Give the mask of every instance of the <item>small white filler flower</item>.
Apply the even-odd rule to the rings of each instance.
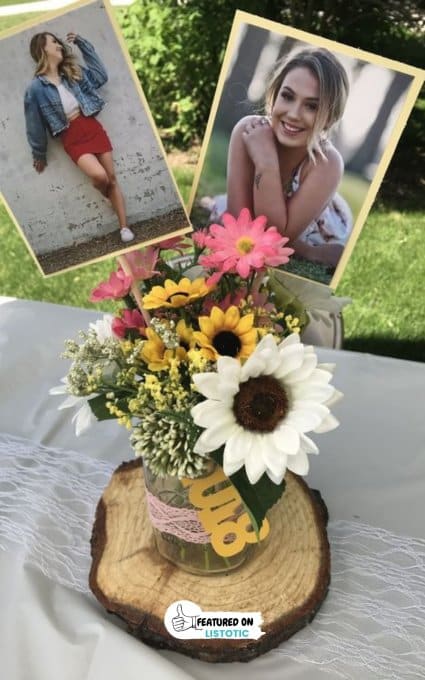
[[[112,324],[114,317],[110,314],[105,314],[102,319],[99,319],[95,322],[91,322],[89,325],[90,329],[95,331],[97,339],[102,343],[108,339],[117,337],[114,333],[112,329]]]
[[[311,431],[320,433],[332,430],[339,424],[328,408],[342,396],[331,384],[333,365],[319,364],[313,347],[302,345],[297,334],[292,334],[278,345],[272,335],[265,336],[243,366],[236,358],[220,357],[217,363],[217,372],[201,373],[193,376],[197,390],[207,398],[192,408],[191,412],[194,422],[205,429],[196,442],[194,452],[205,455],[224,445],[223,468],[226,475],[232,475],[244,466],[250,483],[255,485],[265,472],[274,483],[280,484],[287,468],[298,475],[306,475],[309,469],[308,454],[320,452],[315,444],[305,433]]]

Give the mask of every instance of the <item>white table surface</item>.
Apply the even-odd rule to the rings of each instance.
[[[333,432],[315,437],[321,453],[311,457],[311,467],[307,481],[311,487],[320,489],[328,507],[331,520],[353,521],[380,528],[401,536],[425,539],[425,366],[418,363],[343,351],[318,349],[320,360],[337,364],[333,383],[346,394],[334,410],[342,425]],[[248,664],[210,665],[169,652],[157,652],[127,635],[118,622],[105,613],[94,597],[57,584],[25,560],[25,550],[0,550],[0,660],[2,677],[8,680],[95,679],[107,680],[141,678],[217,678],[220,672],[229,678],[296,678],[349,677],[363,679],[379,677],[370,670],[359,668],[343,676],[335,674],[331,663],[324,666],[287,657],[275,650]],[[85,434],[76,439],[69,411],[56,411],[60,398],[49,396],[48,392],[66,372],[69,363],[60,358],[65,339],[77,336],[78,331],[101,316],[96,312],[43,303],[0,298],[0,431],[54,448],[72,450],[116,465],[133,457],[126,430],[112,421],[96,424]]]

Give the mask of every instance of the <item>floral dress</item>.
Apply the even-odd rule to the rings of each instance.
[[[309,224],[307,228],[300,234],[299,239],[311,245],[317,246],[332,243],[339,244],[345,246],[351,232],[353,224],[353,219],[351,210],[348,204],[340,194],[336,193],[319,216]],[[301,181],[300,180],[303,162],[295,172],[290,183],[287,193],[288,199],[299,189]]]

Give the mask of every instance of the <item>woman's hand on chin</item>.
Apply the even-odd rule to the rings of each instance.
[[[47,165],[47,162],[42,160],[34,160],[33,162],[33,166],[37,173],[42,173]]]
[[[274,133],[267,118],[258,116],[247,122],[242,133],[242,137],[247,151],[253,163],[256,168],[272,167],[278,167],[278,157]]]

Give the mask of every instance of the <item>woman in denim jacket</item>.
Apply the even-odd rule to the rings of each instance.
[[[73,33],[68,33],[67,42],[76,44],[80,50],[86,66],[80,66],[68,46],[53,34],[46,32],[34,35],[30,44],[30,53],[37,65],[34,78],[27,89],[24,101],[27,137],[32,150],[34,168],[39,173],[43,172],[47,164],[47,131],[53,136],[59,136],[67,153],[98,190],[109,199],[119,220],[121,239],[125,243],[134,239],[134,234],[127,226],[124,198],[115,175],[111,141],[96,117],[105,104],[96,91],[107,81],[108,76],[103,65],[90,42]]]

